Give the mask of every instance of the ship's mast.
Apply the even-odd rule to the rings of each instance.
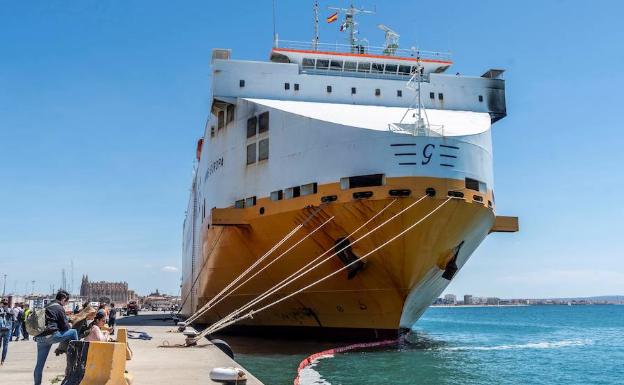
[[[314,11],[314,32],[313,45],[313,49],[316,51],[318,49],[319,37],[318,22],[319,24],[318,13],[318,1],[316,1],[315,0],[313,9]]]
[[[355,16],[359,14],[373,14],[373,11],[366,10],[363,8],[356,8],[352,3],[349,8],[329,7],[329,9],[334,10],[345,13],[345,20],[342,25],[344,28],[348,29],[349,33],[349,44],[351,48],[351,52],[354,53],[358,52],[358,40],[356,36],[358,32],[356,28],[358,23],[355,20]]]

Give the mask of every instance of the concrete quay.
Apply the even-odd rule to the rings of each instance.
[[[209,372],[216,367],[237,367],[245,370],[248,385],[262,385],[262,383],[244,368],[226,355],[218,348],[207,340],[200,342],[197,346],[188,348],[175,346],[184,344],[184,334],[171,332],[175,327],[168,314],[159,312],[145,312],[137,316],[118,318],[117,326],[126,328],[133,331],[145,332],[151,336],[152,340],[129,339],[129,346],[133,353],[132,359],[126,362],[126,369],[133,378],[132,385],[178,384],[183,385],[216,384],[210,379]],[[32,341],[10,342],[7,360],[4,366],[0,367],[0,377],[3,383],[20,385],[33,383],[33,371],[36,360],[36,343]],[[48,358],[44,372],[43,383],[59,385],[63,378],[66,360],[65,355],[55,356],[52,349]],[[172,347],[160,347],[167,344]]]

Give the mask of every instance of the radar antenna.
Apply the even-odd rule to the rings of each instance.
[[[400,35],[396,32],[383,24],[378,24],[378,28],[385,32],[385,37],[384,54],[389,56],[394,55],[399,46],[399,39]]]
[[[328,9],[337,11],[345,13],[345,19],[341,26],[341,30],[348,29],[349,33],[349,44],[351,48],[351,53],[364,53],[365,49],[361,44],[358,44],[358,38],[355,36],[358,34],[358,30],[356,29],[358,24],[355,20],[355,16],[359,14],[373,14],[376,12],[366,10],[362,7],[357,9],[352,3],[349,8],[332,7],[328,7]]]

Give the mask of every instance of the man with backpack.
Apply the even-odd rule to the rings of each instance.
[[[11,340],[12,331],[13,327],[13,313],[10,307],[7,299],[3,299],[0,305],[0,344],[2,348],[1,358],[0,365],[4,364],[7,354],[9,341]]]
[[[67,303],[69,299],[69,293],[64,290],[60,290],[56,295],[56,299],[48,304],[45,308],[45,325],[42,332],[38,333],[34,338],[37,343],[37,362],[34,371],[34,381],[35,385],[41,385],[44,366],[51,348],[53,344],[59,343],[66,341],[78,340],[78,335],[76,330],[72,328],[66,316],[64,307]],[[28,327],[33,327],[32,325],[37,324],[37,318],[40,318],[43,314],[39,312],[32,312],[28,320]]]

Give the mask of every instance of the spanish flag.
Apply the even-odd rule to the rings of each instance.
[[[337,20],[338,18],[338,12],[337,12],[327,17],[327,23],[331,23]]]

